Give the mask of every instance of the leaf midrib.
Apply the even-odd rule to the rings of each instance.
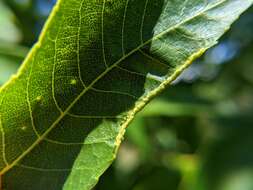
[[[2,175],[8,171],[13,167],[29,153],[42,141],[43,141],[46,136],[50,133],[53,128],[57,126],[57,125],[66,115],[83,95],[92,88],[94,84],[95,84],[102,78],[110,71],[120,63],[133,54],[146,45],[150,43],[154,40],[158,39],[168,32],[172,31],[187,22],[199,16],[205,12],[217,7],[218,6],[224,3],[229,0],[223,0],[221,1],[216,3],[211,6],[208,6],[194,15],[182,21],[175,25],[160,33],[141,44],[137,47],[128,53],[126,54],[117,61],[110,66],[103,72],[81,92],[65,110],[45,132],[38,138],[37,139],[33,144],[10,164],[5,167],[0,171],[0,175]],[[58,3],[55,8],[55,12],[58,7],[61,1],[62,0],[59,0]],[[43,30],[45,31],[48,29],[46,28]],[[41,42],[41,37],[40,40]]]

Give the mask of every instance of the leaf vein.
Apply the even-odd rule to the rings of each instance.
[[[125,24],[127,11],[128,6],[129,2],[129,0],[127,0],[126,3],[123,16],[122,27],[122,33],[121,38],[122,42],[121,40],[122,49],[122,53],[124,57],[125,56],[125,52],[124,41]]]
[[[104,17],[105,5],[106,1],[105,3],[106,0],[103,0],[102,14],[101,19],[101,30],[102,28],[101,35],[102,40],[101,38],[102,44],[102,52],[104,63],[106,68],[108,68],[108,66],[105,53],[105,48],[104,33]]]
[[[86,88],[86,86],[82,78],[80,63],[80,36],[82,21],[82,9],[84,2],[84,0],[82,0],[79,11],[79,22],[77,38],[77,57],[78,71],[79,79],[83,87]]]
[[[27,80],[26,98],[27,103],[29,111],[30,120],[32,127],[32,128],[34,132],[38,139],[40,136],[40,135],[37,130],[35,126],[34,121],[33,115],[32,108],[29,96],[31,95],[29,94],[30,92],[29,90],[31,77],[34,64],[34,60],[35,58],[33,54],[33,57],[30,70],[29,69],[29,74]]]
[[[0,129],[2,136],[2,143],[1,141],[2,145],[2,152],[3,160],[6,166],[10,165],[9,164],[6,157],[5,148],[5,134],[3,125],[2,121],[2,117],[0,113]],[[1,107],[5,94],[5,93],[4,91],[3,97],[0,102],[0,107]]]

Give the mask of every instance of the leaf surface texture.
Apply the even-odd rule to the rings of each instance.
[[[237,17],[252,4],[253,0],[114,0],[58,0],[57,4],[51,14],[37,44],[33,48],[25,60],[17,75],[10,80],[1,90],[0,97],[0,124],[1,134],[0,165],[3,185],[5,189],[33,190],[46,189],[51,190],[61,189],[72,190],[91,189],[96,183],[99,177],[111,163],[115,157],[126,127],[134,117],[146,104],[150,100],[169,85],[180,73],[207,49],[216,44],[220,37]]]

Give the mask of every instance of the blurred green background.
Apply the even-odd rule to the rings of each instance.
[[[124,141],[119,151],[117,159],[101,178],[95,189],[100,190],[253,190],[253,8],[251,8],[235,23],[230,31],[225,35],[217,46],[211,49],[180,76],[171,87],[149,104],[136,118],[128,128]],[[17,70],[31,47],[36,41],[43,24],[56,0],[0,0],[0,86]]]

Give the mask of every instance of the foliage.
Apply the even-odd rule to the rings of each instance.
[[[211,2],[207,5],[197,1],[189,1],[184,3],[170,2],[162,2],[158,5],[156,0],[147,4],[139,2],[128,2],[120,1],[116,3],[110,2],[93,5],[91,1],[81,6],[79,1],[59,1],[49,20],[39,41],[30,53],[18,75],[2,88],[0,99],[1,103],[1,119],[3,126],[2,132],[3,152],[2,161],[8,163],[7,167],[3,166],[2,174],[7,171],[3,178],[4,183],[7,189],[41,189],[47,184],[48,189],[59,189],[66,179],[64,189],[89,189],[96,183],[97,179],[113,160],[125,127],[134,115],[138,111],[155,95],[171,82],[199,53],[213,45],[217,39],[237,16],[242,11],[249,6],[251,1]],[[147,121],[146,117],[157,114],[160,119],[156,120],[150,119],[151,125],[165,125],[160,116],[169,117],[169,122],[174,120],[170,117],[175,117],[173,133],[162,128],[155,133],[159,146],[170,154],[160,154],[162,158],[150,158],[165,163],[166,168],[159,164],[154,168],[147,168],[147,173],[152,172],[142,183],[136,184],[136,188],[147,189],[146,184],[150,188],[166,189],[167,183],[160,184],[158,179],[162,178],[175,189],[181,179],[184,188],[193,187],[194,181],[202,169],[195,171],[199,163],[197,157],[183,155],[193,153],[198,149],[200,141],[196,135],[193,120],[208,126],[208,122],[219,124],[224,115],[223,110],[219,110],[219,106],[214,106],[206,93],[199,93],[201,97],[190,104],[176,101],[165,103],[170,95],[151,104],[133,124],[128,133],[129,139],[141,148],[144,162],[150,159],[148,155],[156,155],[143,126]],[[186,143],[178,144],[176,133],[180,134],[180,138],[190,141],[191,147]],[[183,90],[192,98],[190,87],[186,85]],[[180,129],[179,125],[193,125],[192,129]],[[93,9],[96,14],[88,13],[85,8]],[[184,180],[180,178],[180,172],[185,173]],[[179,148],[184,154],[174,153]],[[154,180],[152,184],[148,183],[150,178]],[[179,92],[178,88],[169,92]],[[203,114],[208,111],[211,115]],[[139,31],[140,25],[143,30]],[[116,20],[112,18],[123,18]],[[131,168],[136,168],[136,164]]]

